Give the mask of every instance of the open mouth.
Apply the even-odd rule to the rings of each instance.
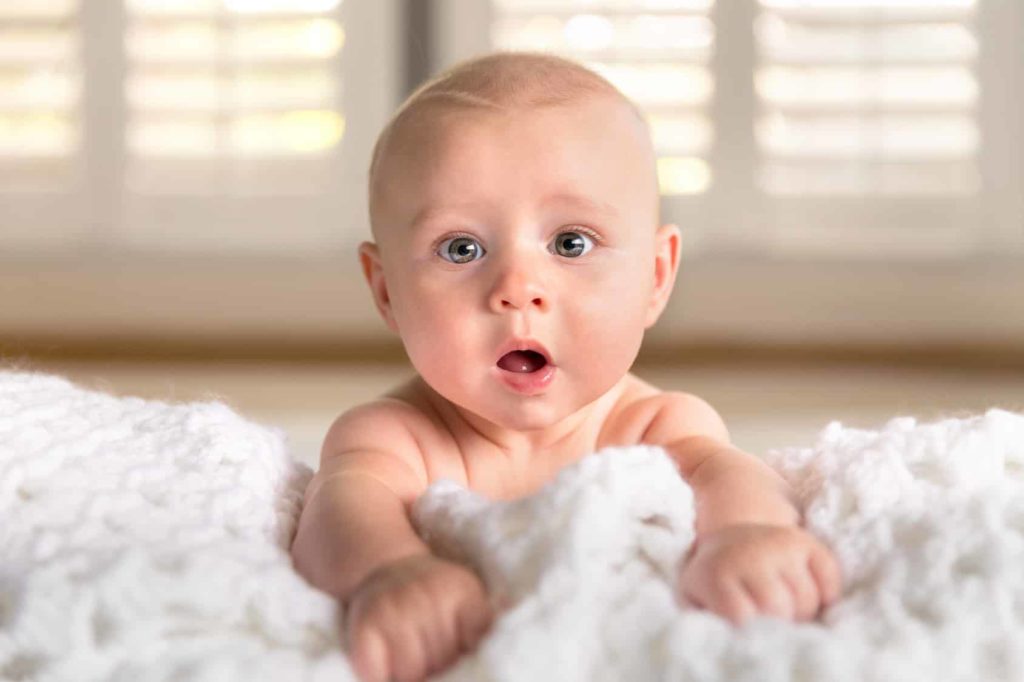
[[[516,350],[505,354],[498,360],[497,365],[502,369],[511,372],[527,374],[539,371],[548,364],[547,360],[542,354],[532,350]]]

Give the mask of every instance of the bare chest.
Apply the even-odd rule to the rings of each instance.
[[[529,459],[513,460],[503,453],[492,448],[461,445],[450,437],[435,437],[424,459],[431,482],[445,478],[455,481],[491,499],[498,500],[511,500],[534,494],[557,476],[558,472],[587,455],[608,446],[635,444],[639,442],[654,412],[654,403],[640,401],[639,396],[637,400],[625,401],[609,414],[594,437],[577,442],[569,448],[539,454]]]

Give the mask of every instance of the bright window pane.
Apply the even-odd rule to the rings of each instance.
[[[76,22],[78,7],[76,0],[6,0],[0,4],[0,181],[2,190],[50,191],[59,188],[67,188],[72,179],[81,143],[81,102],[82,98],[81,35]]]
[[[715,33],[710,16],[713,0],[492,0],[491,42],[496,49],[542,51],[563,55],[585,64],[609,80],[640,107],[648,121],[659,161],[658,170],[662,194],[700,194],[709,187],[711,174],[707,158],[713,135],[708,109],[715,89],[709,66],[714,47]]]
[[[754,76],[759,108],[754,132],[763,161],[759,176],[760,188],[771,194],[902,194],[975,193],[979,188],[978,156],[981,140],[977,116],[980,93],[975,64],[979,47],[973,23],[974,0],[898,0],[894,2],[839,0],[760,0],[761,11],[754,24],[759,63]]]
[[[231,191],[219,183],[241,183],[244,191],[277,190],[280,175],[267,165],[277,160],[289,166],[285,176],[298,177],[309,172],[309,188],[322,185],[313,175],[326,172],[337,153],[345,130],[339,62],[346,37],[339,18],[338,0],[128,0],[129,19],[126,40],[129,67],[124,89],[129,110],[127,139],[129,187],[141,192],[165,192],[174,187],[191,192]],[[248,172],[243,164],[261,163],[259,172]],[[258,183],[272,178],[274,187],[261,187]],[[317,160],[303,171],[304,160]]]

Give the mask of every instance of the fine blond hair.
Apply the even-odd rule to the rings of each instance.
[[[381,165],[398,133],[423,121],[423,114],[467,110],[505,112],[522,109],[562,106],[601,96],[613,98],[623,103],[634,113],[644,130],[648,131],[646,119],[637,106],[603,76],[575,61],[547,53],[502,51],[463,61],[423,83],[403,102],[377,138],[370,163],[368,182],[371,226],[376,234],[374,207],[381,192]]]

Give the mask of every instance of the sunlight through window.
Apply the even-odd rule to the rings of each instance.
[[[601,74],[637,103],[646,114],[658,154],[662,193],[667,194],[700,194],[709,186],[711,173],[707,158],[713,132],[708,112],[715,85],[708,67],[714,46],[714,28],[709,16],[712,0],[493,0],[492,44],[498,49],[551,51],[578,60]]]
[[[759,58],[754,81],[760,109],[754,130],[762,158],[759,179],[760,188],[771,194],[797,195],[806,194],[973,194],[980,186],[978,163],[980,136],[977,114],[980,92],[975,63],[978,56],[978,42],[973,23],[974,0],[899,0],[895,2],[839,0],[760,0],[761,10],[754,26]]]
[[[142,191],[163,191],[172,186],[207,191],[209,173],[191,172],[183,160],[216,164],[252,162],[283,164],[327,158],[338,150],[345,131],[339,61],[346,40],[336,0],[128,0],[129,22],[126,39],[129,70],[125,85],[128,116],[129,185]],[[240,168],[230,177],[250,179],[257,176]],[[299,177],[302,171],[296,170],[289,175]]]

